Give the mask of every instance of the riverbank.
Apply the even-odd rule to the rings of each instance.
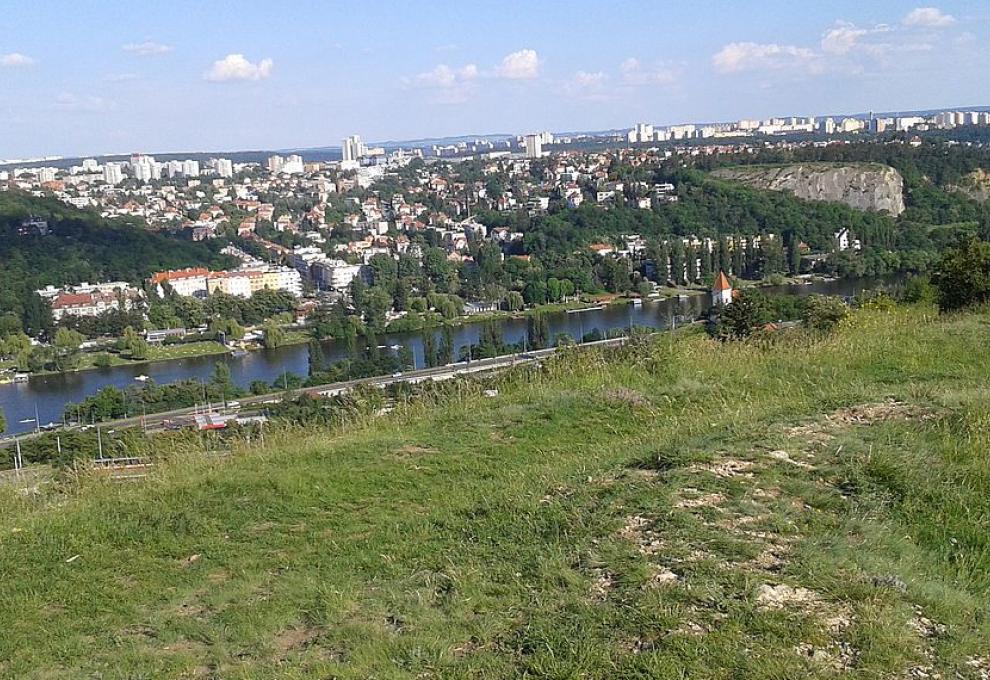
[[[549,314],[595,309],[603,305],[621,305],[632,304],[639,300],[646,302],[661,302],[667,299],[679,299],[685,296],[708,295],[708,287],[698,284],[691,286],[658,286],[653,296],[643,298],[637,295],[623,295],[609,294],[587,295],[578,300],[538,305],[517,311],[501,310],[462,315],[452,319],[446,319],[434,312],[420,314],[418,319],[412,319],[408,316],[394,320],[386,325],[385,333],[392,334],[422,332],[447,327],[457,328],[494,321],[522,320],[538,314]],[[79,366],[68,371],[47,371],[29,372],[30,376],[61,375],[93,370],[145,365],[158,362],[226,355],[238,351],[256,352],[266,349],[261,343],[248,343],[239,348],[233,348],[216,341],[206,340],[150,347],[146,359],[128,359],[117,353],[102,350],[83,353]],[[836,280],[825,277],[808,277],[800,276],[758,281],[740,280],[735,283],[738,289],[760,288],[830,282]],[[307,326],[290,325],[283,328],[285,335],[278,347],[302,346],[312,340]],[[0,363],[0,369],[14,370],[13,361]]]
[[[90,352],[83,352],[78,367],[65,371],[54,371],[48,370],[26,373],[32,377],[38,377],[69,374],[85,371],[115,368],[125,366],[138,366],[160,362],[227,354],[231,352],[230,348],[226,347],[221,343],[214,341],[196,341],[194,342],[149,347],[147,357],[143,359],[133,359],[125,358],[116,353],[104,351]]]
[[[6,413],[9,432],[13,434],[33,429],[33,421],[25,425],[18,421],[34,418],[36,406],[42,423],[60,421],[66,404],[80,402],[108,385],[122,389],[135,384],[135,379],[145,375],[159,385],[189,380],[208,381],[215,371],[215,356],[187,356],[180,359],[121,365],[99,370],[88,370],[59,374],[33,375],[28,382],[0,386],[0,408]],[[630,304],[626,298],[612,304],[584,301],[577,305],[543,307],[550,337],[567,336],[571,338],[604,337],[611,332],[632,327],[663,329],[673,323],[679,326],[706,313],[711,301],[705,290],[686,290],[679,294],[674,291],[662,299],[647,299],[641,304]],[[270,349],[229,354],[223,357],[235,385],[246,388],[258,381],[270,384],[287,372],[305,377],[309,370],[308,336],[304,329],[295,329],[295,342]],[[768,294],[829,295],[852,297],[863,291],[892,285],[890,279],[861,279],[788,286],[768,290]],[[379,344],[406,346],[411,351],[417,368],[426,366],[423,329],[408,332],[379,334]],[[521,344],[527,333],[527,314],[501,312],[493,319],[505,344]],[[480,315],[464,317],[451,330],[452,342],[458,353],[466,346],[479,343],[485,326]],[[347,343],[328,339],[321,342],[325,361],[330,363],[348,358],[351,350]],[[435,342],[443,342],[438,327],[431,331]],[[583,308],[588,311],[575,313],[574,308]]]

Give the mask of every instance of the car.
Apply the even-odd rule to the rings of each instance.
[[[232,409],[236,409],[240,408],[241,405],[239,401],[231,401],[227,402],[227,407]]]
[[[402,376],[403,375],[402,372],[394,372],[391,377],[396,378],[398,378]]]

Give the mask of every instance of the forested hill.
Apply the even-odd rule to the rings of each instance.
[[[226,259],[218,253],[218,244],[192,242],[145,230],[140,226],[120,219],[108,220],[91,211],[75,209],[51,198],[41,198],[17,191],[0,192],[0,316],[13,313],[23,320],[34,290],[47,285],[59,285],[89,281],[120,280],[138,282],[156,270],[201,265],[222,265]],[[31,215],[48,221],[49,235],[22,235],[18,233],[23,221]]]

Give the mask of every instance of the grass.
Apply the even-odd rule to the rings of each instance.
[[[128,365],[137,365],[153,362],[223,354],[228,350],[221,344],[214,341],[197,341],[187,343],[149,346],[147,359],[135,360],[123,357],[117,353],[95,352],[86,352],[81,355],[79,367],[74,370],[86,370],[99,368],[96,363],[98,357],[105,353],[110,359],[109,367]],[[39,372],[39,374],[54,373],[56,372]]]
[[[299,429],[270,433],[264,446],[242,444],[224,460],[180,450],[148,480],[117,485],[84,476],[57,493],[22,494],[0,489],[0,675],[11,677],[422,678],[609,678],[986,677],[990,670],[990,364],[985,360],[990,314],[983,312],[939,318],[925,308],[859,312],[833,337],[820,341],[789,333],[747,344],[718,346],[694,332],[604,354],[586,350],[568,352],[539,370],[523,368],[499,377],[499,396],[486,398],[477,382],[456,383],[438,407],[424,400],[335,432]]]

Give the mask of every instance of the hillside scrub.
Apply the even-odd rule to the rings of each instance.
[[[237,443],[226,457],[177,450],[145,480],[115,484],[85,474],[64,490],[24,494],[0,487],[0,675],[12,677],[453,678],[505,677],[600,678],[986,677],[990,670],[990,506],[990,365],[985,361],[990,311],[938,314],[933,306],[858,309],[827,336],[791,329],[732,344],[709,340],[699,329],[637,341],[622,350],[567,350],[541,368],[521,367],[488,380],[457,380],[435,397],[400,403],[390,415],[363,418],[338,430],[292,428],[268,434],[265,443]]]

